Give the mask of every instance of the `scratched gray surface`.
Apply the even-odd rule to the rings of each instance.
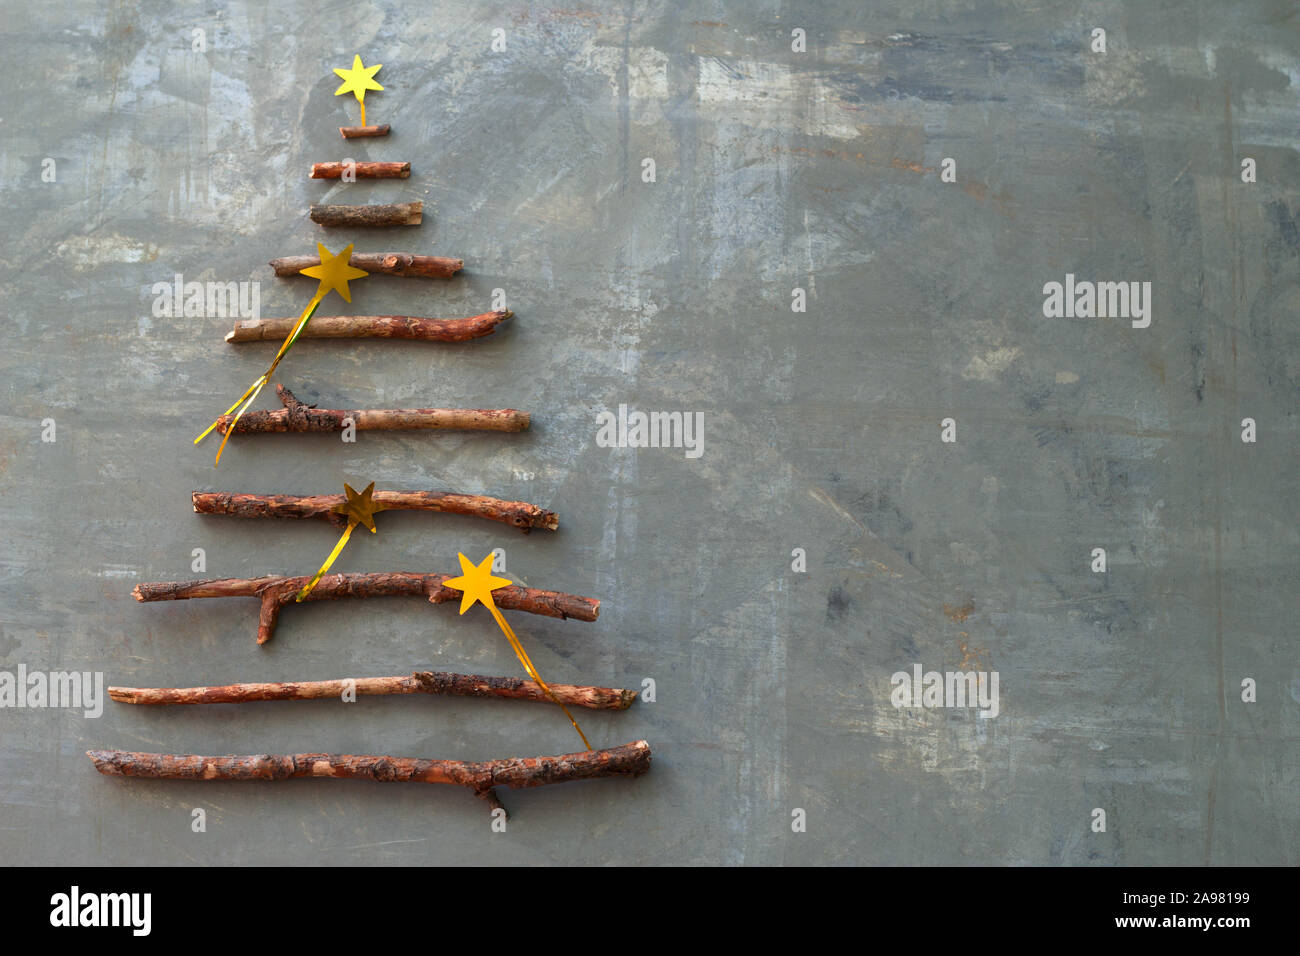
[[[255,647],[253,601],[136,604],[134,583],[189,578],[192,548],[206,549],[209,577],[311,572],[335,540],[327,526],[195,517],[190,490],[334,493],[344,480],[519,497],[559,511],[562,530],[525,537],[473,519],[394,513],[342,555],[338,570],[454,570],[456,555],[504,547],[514,580],[602,598],[598,624],[513,616],[535,663],[550,680],[657,687],[657,702],[581,719],[597,747],[647,737],[656,753],[650,775],[502,794],[514,814],[506,834],[492,834],[485,806],[455,789],[329,781],[217,785],[101,778],[82,754],[89,747],[201,753],[324,751],[478,759],[579,749],[561,714],[543,705],[418,697],[150,710],[109,703],[99,720],[66,711],[0,710],[0,855],[4,862],[390,864],[451,863],[1296,864],[1300,674],[1295,655],[1298,338],[1296,131],[1300,67],[1293,3],[640,3],[621,6],[417,3],[222,4],[5,2],[0,43],[3,377],[0,668],[103,670],[107,683],[152,686],[401,674],[419,667],[517,675],[520,668],[488,617],[406,599],[323,603],[288,610],[271,645]],[[218,472],[189,439],[266,366],[274,346],[225,346],[226,320],[152,318],[150,286],[168,280],[260,280],[264,315],[297,314],[311,281],[273,279],[266,260],[328,243],[464,256],[466,271],[447,283],[374,277],[353,285],[357,314],[473,315],[502,287],[519,317],[491,339],[459,346],[302,342],[277,376],[304,398],[337,407],[512,406],[532,411],[525,435],[292,436],[232,441]],[[1154,282],[1153,324],[1042,318],[1042,284],[1067,274]],[[1001,714],[892,708],[888,677],[913,665],[999,671]],[[704,455],[597,447],[595,413],[616,406],[705,413]],[[326,236],[305,213],[324,201],[425,201],[423,228]],[[357,121],[332,72],[357,52],[384,65],[368,116],[394,126],[391,138],[344,146],[336,127]],[[339,187],[307,179],[310,162],[346,157],[411,160],[410,180]],[[1257,159],[1259,183],[1239,182],[1240,157]],[[1091,548],[1110,552],[1107,575],[1088,571]],[[958,443],[940,444],[939,420],[957,419]],[[1095,26],[1109,31],[1106,55],[1086,49]],[[1258,420],[1258,444],[1238,440],[1244,416]],[[808,313],[790,313],[793,287],[808,290]],[[1258,680],[1258,703],[1240,702],[1242,678]],[[941,184],[936,168],[956,158],[958,183]],[[791,28],[807,30],[808,52],[790,52]],[[1093,807],[1107,810],[1107,833],[1089,832]],[[807,573],[789,570],[794,547],[808,550]],[[190,832],[193,807],[206,808],[207,833]],[[657,183],[641,183],[642,158],[657,160]],[[791,833],[792,809],[807,810],[807,833]],[[207,53],[190,51],[193,28],[206,29]],[[42,444],[40,421],[53,417],[58,441]]]

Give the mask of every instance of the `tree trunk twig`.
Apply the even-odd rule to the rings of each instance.
[[[295,602],[296,593],[311,579],[306,576],[292,577],[266,576],[254,579],[210,579],[182,582],[141,583],[134,588],[133,595],[140,602],[227,597],[254,597],[261,600],[256,642],[263,645],[272,638],[282,607]],[[444,582],[456,575],[436,573],[383,572],[351,574],[326,574],[305,597],[304,601],[395,596],[423,596],[432,604],[460,601],[461,592],[444,586]],[[497,607],[506,610],[518,610],[554,618],[596,621],[599,612],[600,600],[564,593],[511,585],[492,591]]]
[[[464,267],[463,259],[457,258],[417,255],[404,253],[362,253],[352,252],[349,261],[350,265],[370,273],[377,273],[403,277],[438,278],[449,278]],[[275,258],[269,262],[276,276],[285,277],[297,275],[302,269],[320,265],[319,256],[300,255]]]
[[[353,691],[356,696],[427,694],[474,697],[487,697],[544,702],[551,700],[533,680],[511,677],[495,677],[431,671],[418,671],[408,676],[269,683],[251,683],[183,688],[138,688],[110,686],[108,692],[113,701],[139,705],[188,705],[283,700],[340,699],[346,691]],[[549,683],[551,691],[563,704],[599,710],[625,710],[635,701],[638,691],[628,689]]]
[[[429,429],[516,432],[527,430],[530,424],[530,413],[514,409],[386,409],[362,410],[320,409],[297,400],[287,388],[277,384],[277,394],[286,407],[275,410],[260,410],[248,412],[237,420],[235,433],[332,432],[342,431],[350,421],[358,431],[375,430],[412,430]],[[222,415],[218,421],[217,430],[224,435],[235,415]]]
[[[614,776],[639,776],[649,770],[652,752],[645,739],[612,748],[560,755],[472,762],[398,757],[321,754],[274,754],[211,756],[157,754],[108,750],[86,751],[98,771],[104,775],[201,781],[222,780],[249,781],[275,781],[298,777],[356,778],[383,782],[417,782],[465,786],[495,809],[501,806],[494,793],[494,787],[525,788],[577,780]]]
[[[401,316],[313,316],[301,330],[299,338],[379,338],[447,342],[463,342],[492,334],[500,323],[514,316],[512,310],[496,310],[471,317],[450,319]],[[237,343],[264,341],[282,342],[297,324],[298,318],[262,318],[236,321],[234,329],[225,336],[226,342]]]
[[[353,167],[357,179],[374,178],[408,178],[410,174],[410,162],[382,162],[360,161],[352,163],[345,163],[340,161],[313,163],[310,174],[311,179],[341,179],[346,168]]]
[[[310,207],[310,218],[319,225],[330,227],[375,227],[405,225],[420,225],[422,220],[422,202],[356,205],[314,204]]]
[[[527,502],[502,500],[485,496],[442,492],[402,491],[377,491],[372,494],[375,505],[387,510],[415,510],[474,516],[509,524],[528,534],[535,527],[553,531],[558,528],[558,515]],[[193,511],[203,514],[259,518],[324,518],[340,528],[346,527],[348,518],[332,509],[346,501],[344,495],[325,495],[311,496],[238,494],[194,491],[192,495]]]
[[[338,128],[343,138],[347,139],[381,137],[389,135],[390,129],[389,123],[376,126],[362,126],[342,127]]]

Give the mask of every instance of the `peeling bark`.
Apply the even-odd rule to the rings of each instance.
[[[406,225],[420,225],[422,220],[422,201],[407,203],[357,205],[313,204],[310,208],[309,217],[319,225],[330,227],[376,227]]]

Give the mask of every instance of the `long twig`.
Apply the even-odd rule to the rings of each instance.
[[[422,220],[422,201],[404,203],[349,205],[327,204],[312,204],[309,214],[311,219],[318,224],[329,227],[375,227],[401,225],[420,225]]]
[[[331,161],[314,163],[311,168],[310,179],[340,179],[350,167],[355,173],[356,178],[408,178],[410,174],[410,162],[380,162],[362,161],[354,162]]]
[[[464,267],[463,259],[457,258],[417,255],[404,253],[354,253],[349,258],[349,264],[370,273],[377,273],[403,277],[449,278]],[[300,255],[275,258],[269,262],[276,276],[285,277],[297,275],[303,269],[321,264],[318,256]]]
[[[463,342],[492,334],[500,323],[513,317],[513,311],[502,309],[464,318],[425,318],[405,316],[314,316],[301,330],[298,338],[385,338],[445,342]],[[281,342],[292,331],[297,318],[261,318],[237,320],[233,330],[225,335],[225,341],[232,343],[267,341]]]
[[[98,771],[106,775],[202,781],[223,780],[250,781],[272,781],[298,777],[356,778],[383,782],[418,782],[464,786],[494,809],[502,808],[495,794],[494,787],[525,788],[597,777],[642,775],[650,768],[651,750],[645,739],[612,748],[560,755],[473,762],[398,757],[321,754],[264,754],[241,756],[170,755],[110,750],[86,751]]]
[[[282,700],[340,699],[349,690],[357,696],[397,695],[424,693],[438,695],[499,698],[545,702],[550,699],[536,682],[524,678],[469,675],[446,672],[418,671],[408,676],[269,683],[240,683],[228,685],[181,688],[141,688],[110,686],[107,692],[114,701],[139,705],[187,705]],[[635,690],[548,682],[548,687],[562,703],[591,709],[625,710],[633,703],[637,695]]]
[[[134,588],[133,595],[140,602],[227,597],[254,597],[260,600],[257,642],[262,645],[272,638],[281,608],[294,602],[296,594],[311,579],[306,576],[293,577],[267,576],[254,579],[212,579],[183,582],[141,583]],[[424,596],[432,604],[460,601],[461,591],[443,586],[443,582],[456,575],[435,573],[384,572],[364,574],[326,574],[305,597],[306,601],[394,596]],[[563,593],[511,585],[493,591],[492,595],[499,608],[524,611],[554,618],[596,621],[599,611],[600,600]]]
[[[336,432],[345,429],[350,421],[357,431],[376,430],[469,430],[515,432],[527,430],[530,424],[530,413],[514,409],[383,409],[361,410],[320,409],[297,400],[287,388],[277,384],[277,393],[285,407],[277,410],[260,410],[245,413],[235,424],[235,433]],[[236,416],[226,415],[218,419],[217,430],[224,435]]]
[[[485,496],[442,492],[402,491],[375,491],[372,501],[385,510],[418,510],[480,517],[512,525],[527,534],[535,527],[553,531],[558,528],[558,515],[527,502],[502,500]],[[333,509],[345,502],[344,495],[325,495],[309,496],[241,494],[194,491],[192,495],[193,511],[203,514],[264,518],[325,518],[340,528],[347,527],[347,518]]]

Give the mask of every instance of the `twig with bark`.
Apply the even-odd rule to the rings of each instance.
[[[281,409],[251,411],[238,418],[235,427],[235,433],[336,432],[344,430],[350,422],[357,431],[376,430],[468,430],[514,432],[528,430],[530,423],[530,413],[514,409],[383,409],[359,410],[321,409],[301,402],[286,388],[277,384],[277,393],[285,407]],[[222,415],[215,427],[224,435],[235,415]]]
[[[467,318],[425,318],[406,316],[313,316],[300,332],[299,338],[385,338],[456,343],[491,335],[500,323],[514,316],[512,310],[496,310]],[[292,331],[298,320],[294,318],[263,318],[236,321],[234,329],[225,336],[226,342],[239,343],[266,341],[282,342]]]
[[[347,139],[380,137],[389,135],[390,129],[389,123],[375,126],[362,126],[342,127],[338,128],[343,138]]]
[[[229,597],[254,597],[260,600],[257,644],[264,644],[272,638],[282,607],[295,602],[295,596],[310,580],[308,576],[286,577],[272,575],[253,579],[209,579],[185,582],[164,582],[142,583],[133,588],[133,597],[141,602]],[[462,591],[444,586],[444,582],[456,575],[438,573],[382,572],[380,573],[326,574],[305,597],[305,601],[396,596],[423,596],[432,604],[460,601]],[[497,606],[506,610],[518,610],[553,618],[595,621],[599,612],[600,600],[559,592],[512,585],[493,590],[492,596]]]
[[[534,527],[554,531],[558,526],[558,515],[528,502],[503,500],[485,496],[444,492],[416,491],[375,491],[372,498],[377,510],[415,510],[474,516],[509,524],[528,534]],[[309,496],[243,494],[194,491],[191,496],[194,511],[201,514],[262,518],[324,518],[340,528],[346,527],[348,518],[334,509],[346,501],[342,494]]]
[[[341,699],[347,691],[359,696],[426,694],[474,697],[487,697],[544,702],[551,700],[536,682],[524,678],[471,675],[432,671],[418,671],[406,676],[267,683],[240,683],[228,685],[181,688],[141,688],[110,686],[108,692],[113,701],[139,705],[187,705],[282,700]],[[547,683],[557,699],[564,704],[599,710],[625,710],[635,701],[637,690]]]
[[[406,225],[420,225],[422,221],[422,201],[409,203],[354,205],[328,204],[313,204],[310,208],[310,218],[319,225],[330,227],[376,227]]]
[[[273,781],[299,777],[352,778],[384,782],[418,782],[464,786],[494,809],[502,809],[494,787],[518,789],[578,780],[615,776],[638,776],[649,770],[652,750],[644,739],[616,747],[561,755],[473,762],[399,757],[320,754],[274,754],[212,756],[156,754],[113,750],[91,750],[86,753],[102,775],[202,781],[223,780],[248,781]]]
[[[385,162],[363,161],[348,163],[339,161],[313,163],[309,178],[318,179],[340,179],[349,168],[353,170],[357,179],[372,178],[408,178],[410,174],[410,162]]]
[[[367,272],[403,277],[436,278],[449,278],[463,268],[464,262],[459,258],[418,255],[403,253],[353,253],[349,256],[349,264]],[[285,277],[297,275],[305,268],[321,265],[319,256],[299,255],[275,258],[269,262],[276,276]]]

